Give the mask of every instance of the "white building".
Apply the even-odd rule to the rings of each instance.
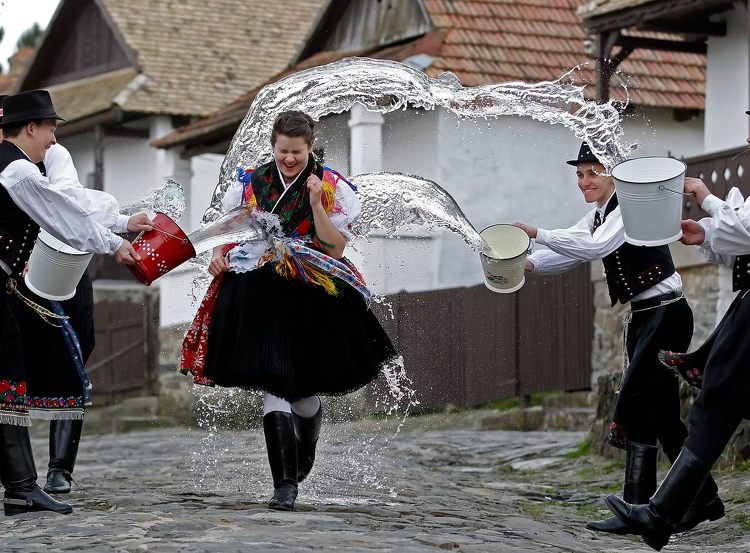
[[[577,193],[573,170],[563,162],[577,154],[580,143],[567,129],[517,117],[461,122],[444,110],[427,111],[412,109],[382,115],[355,108],[351,112],[327,117],[320,123],[318,147],[324,148],[326,164],[348,175],[374,171],[399,171],[420,175],[441,185],[453,196],[478,231],[492,223],[524,221],[549,229],[572,224],[590,208]],[[589,63],[579,74],[587,82],[594,83],[593,62],[586,53],[586,36],[575,13],[578,2],[558,3],[555,7],[531,6],[524,2],[497,2],[455,1],[451,10],[439,2],[343,2],[336,0],[327,2],[296,58],[298,64],[274,78],[351,55],[390,59],[417,65],[433,78],[445,70],[455,73],[466,87],[492,82],[553,80],[579,64]],[[630,107],[623,120],[627,141],[639,143],[638,155],[693,156],[703,151],[703,56],[693,55],[677,59],[637,52],[620,67],[641,82],[631,96],[640,103]],[[364,254],[351,256],[362,265],[366,279],[380,292],[414,291],[472,285],[483,281],[478,256],[452,233],[439,231],[428,233],[403,233],[399,241],[375,236],[370,243],[354,244]],[[231,138],[256,94],[257,88],[224,109],[155,143],[163,148],[221,152],[226,147],[212,149],[206,139]],[[184,291],[174,288],[162,301],[167,310],[177,309]],[[624,100],[624,90],[613,85],[612,94]],[[172,320],[177,322],[193,310],[183,305],[182,314]],[[680,75],[699,75],[693,82]]]

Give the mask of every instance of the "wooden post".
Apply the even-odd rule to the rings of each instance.
[[[104,191],[104,127],[101,123],[94,126],[94,189]]]

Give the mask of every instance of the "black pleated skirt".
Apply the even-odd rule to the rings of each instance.
[[[14,295],[8,295],[8,303],[21,331],[23,355],[27,384],[27,397],[32,416],[54,419],[63,418],[81,418],[83,411],[83,385],[61,328],[48,324],[31,308]],[[79,339],[85,363],[95,346],[95,335],[93,313],[93,287],[87,271],[79,283],[73,298],[60,302]],[[20,278],[18,282],[18,291],[32,301],[51,311],[51,302],[32,293]],[[55,319],[49,319],[56,325]]]
[[[314,395],[342,395],[361,388],[376,378],[383,364],[397,354],[389,338],[372,311],[368,309],[361,295],[348,285],[340,285],[340,296],[332,296],[319,287],[297,279],[289,280],[277,274],[272,265],[268,263],[259,269],[243,273],[226,272],[220,285],[209,330],[204,375],[219,385],[263,390],[291,402]]]

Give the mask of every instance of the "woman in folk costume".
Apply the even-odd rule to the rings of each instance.
[[[3,99],[3,120],[0,125],[5,138],[0,144],[0,270],[0,277],[8,293],[19,294],[16,279],[28,260],[36,235],[42,227],[52,235],[78,249],[98,253],[114,253],[119,263],[133,264],[139,257],[130,244],[95,222],[76,202],[71,202],[64,194],[52,187],[37,165],[44,160],[46,150],[54,144],[58,117],[47,91],[31,90]],[[72,512],[70,505],[56,502],[36,484],[37,476],[27,428],[30,424],[24,363],[22,337],[16,320],[8,306],[8,295],[0,293],[0,351],[3,361],[0,365],[0,480],[5,488],[3,501],[6,516],[31,511],[53,511],[66,514]],[[62,320],[58,314],[26,299],[30,308],[49,318]],[[36,347],[43,348],[48,345],[39,340]]]
[[[623,495],[629,503],[645,504],[656,488],[657,439],[672,463],[676,461],[688,432],[680,417],[679,384],[673,373],[661,365],[659,350],[686,350],[693,334],[693,312],[682,294],[682,279],[675,269],[668,246],[650,247],[634,246],[625,242],[624,228],[613,179],[584,142],[577,159],[566,162],[576,167],[578,186],[587,202],[597,206],[574,226],[567,229],[545,230],[518,223],[533,239],[550,249],[535,252],[528,258],[526,270],[536,274],[548,275],[562,273],[586,261],[602,259],[612,305],[630,303],[630,309],[625,315],[623,346],[623,374],[608,439],[612,446],[626,450],[625,482]],[[693,504],[682,519],[676,521],[675,531],[686,531],[706,520],[714,520],[724,516],[724,507],[715,482],[709,477]],[[626,534],[633,532],[615,516],[606,520],[588,522],[587,528],[605,533]]]
[[[270,237],[271,244],[232,244],[215,249],[208,271],[215,277],[182,346],[181,372],[191,372],[196,383],[256,389],[265,391],[263,425],[274,488],[270,509],[293,510],[298,484],[310,473],[323,415],[319,395],[342,395],[358,389],[375,379],[382,365],[397,353],[369,306],[369,293],[359,272],[343,255],[354,221],[360,216],[360,203],[347,181],[334,171],[322,166],[313,155],[314,121],[301,111],[287,111],[276,118],[271,136],[274,160],[251,171],[239,170],[239,182],[227,191],[223,206],[228,210],[240,206],[278,215],[283,235]]]
[[[27,288],[23,280],[19,278],[18,289],[24,297],[57,313],[69,317],[52,326],[41,318],[17,296],[9,296],[9,305],[19,325],[23,339],[23,350],[27,381],[27,399],[31,418],[50,419],[49,454],[50,458],[44,491],[48,493],[70,493],[72,477],[82,431],[85,407],[91,405],[90,382],[85,370],[85,365],[94,348],[95,343],[93,286],[87,270],[78,284],[74,298],[60,302],[43,299]],[[113,196],[102,191],[87,189],[80,184],[70,153],[61,144],[54,144],[47,150],[44,162],[39,164],[40,171],[48,178],[50,185],[83,208],[95,222],[114,233],[145,231],[151,230],[152,223],[145,213],[128,217],[119,213],[119,204]],[[46,345],[42,348],[38,347],[40,342]]]
[[[657,551],[667,544],[675,529],[675,522],[684,519],[686,510],[694,503],[713,466],[743,419],[750,419],[750,372],[747,365],[750,352],[748,333],[750,326],[750,199],[744,200],[737,189],[733,188],[724,202],[711,193],[700,179],[686,178],[684,191],[695,194],[698,204],[711,216],[696,222],[691,220],[683,221],[683,244],[698,246],[709,262],[722,264],[732,269],[732,289],[737,295],[716,329],[699,349],[689,354],[665,351],[662,356],[664,363],[682,375],[688,383],[701,389],[689,415],[689,433],[682,451],[656,492],[645,505],[633,505],[614,496],[607,497],[607,505],[633,532],[642,536],[647,544]]]

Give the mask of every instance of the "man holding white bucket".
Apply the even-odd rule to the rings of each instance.
[[[624,315],[623,360],[624,372],[618,395],[608,440],[611,445],[626,450],[626,462],[624,496],[629,503],[645,504],[656,488],[657,439],[671,462],[676,460],[688,432],[680,417],[679,384],[673,373],[661,364],[658,355],[660,350],[686,350],[690,344],[693,330],[693,313],[682,293],[682,281],[675,269],[668,246],[646,247],[625,243],[625,233],[613,179],[584,142],[576,159],[566,162],[576,168],[579,187],[586,202],[597,206],[575,225],[567,229],[545,230],[518,223],[533,239],[550,249],[535,252],[528,258],[526,270],[535,274],[560,274],[584,262],[602,259],[612,306],[630,302],[632,308]],[[675,527],[680,531],[687,531],[703,521],[724,516],[724,507],[718,496],[716,483],[709,478],[695,502]],[[617,534],[632,533],[616,516],[604,521],[588,522],[587,527],[592,530]]]
[[[0,143],[0,274],[7,291],[17,293],[15,277],[24,268],[40,226],[59,239],[81,250],[99,253],[115,253],[119,263],[132,263],[137,255],[130,245],[91,219],[84,210],[50,185],[36,164],[42,162],[46,152],[54,143],[58,117],[47,91],[34,90],[3,99],[3,120],[0,126],[4,133],[4,141]],[[21,337],[17,323],[7,304],[7,296],[0,293],[0,358],[4,359],[0,367],[0,480],[4,486],[4,508],[6,516],[31,511],[51,511],[67,514],[73,511],[70,505],[56,502],[36,485],[37,476],[27,428],[30,424],[26,394],[26,384]],[[30,301],[30,307],[46,317],[55,318],[56,314]]]
[[[664,352],[664,362],[688,378],[690,384],[702,388],[690,414],[690,430],[682,451],[658,489],[646,505],[631,505],[614,496],[608,497],[606,501],[611,510],[652,548],[660,551],[674,531],[672,521],[680,519],[699,491],[711,468],[719,457],[742,420],[750,418],[750,373],[747,366],[750,350],[747,333],[750,323],[750,198],[744,201],[737,188],[732,188],[724,202],[712,194],[700,179],[685,178],[685,191],[694,194],[699,204],[711,216],[698,221],[682,221],[683,244],[698,246],[709,262],[720,263],[732,269],[732,290],[738,294],[714,332],[697,351],[690,354]]]

